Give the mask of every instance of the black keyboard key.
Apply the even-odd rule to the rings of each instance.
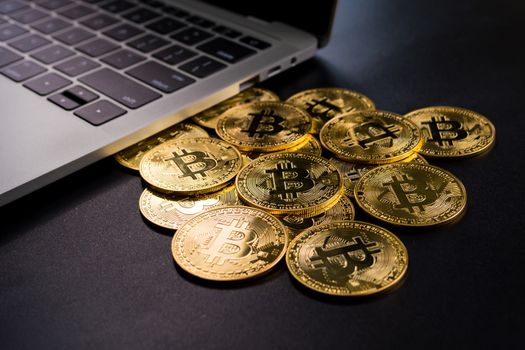
[[[189,14],[187,11],[171,6],[167,5],[162,8],[162,10],[163,12],[180,18],[184,18],[190,15]]]
[[[5,68],[0,71],[0,73],[17,82],[24,81],[45,71],[45,68],[31,61],[26,60],[19,63]]]
[[[201,17],[197,16],[191,16],[185,20],[187,20],[189,22],[200,27],[205,28],[209,28],[215,25],[215,23],[211,21]]]
[[[42,96],[46,95],[64,87],[71,84],[71,81],[62,77],[56,73],[49,73],[28,82],[24,84],[25,87]]]
[[[66,110],[71,110],[88,103],[93,101],[100,97],[87,89],[81,86],[77,85],[69,89],[57,94],[51,96],[47,99]]]
[[[0,2],[0,14],[10,14],[10,13],[18,11],[28,6],[26,3],[19,1],[14,0],[12,1],[6,1]]]
[[[51,64],[58,61],[71,56],[74,55],[74,52],[61,45],[53,45],[38,51],[30,56],[45,64]]]
[[[140,34],[144,32],[144,31],[128,24],[122,24],[104,32],[104,34],[118,41],[124,41]]]
[[[123,69],[142,61],[146,58],[142,56],[128,50],[124,49],[116,52],[100,60],[118,69]]]
[[[157,36],[149,34],[143,36],[128,43],[128,45],[142,52],[150,52],[158,49],[168,44],[168,41]]]
[[[166,63],[174,65],[186,60],[197,55],[197,53],[178,45],[174,45],[172,46],[153,54],[153,57],[163,61]]]
[[[54,103],[64,109],[68,111],[72,110],[80,106],[80,104],[73,100],[65,96],[61,93],[58,93],[48,97],[48,100]]]
[[[35,34],[30,35],[25,37],[14,41],[8,44],[11,46],[22,52],[28,52],[48,44],[52,42],[48,40],[39,35]]]
[[[192,27],[181,31],[171,36],[174,39],[188,45],[194,45],[213,36],[209,33],[194,27]]]
[[[240,32],[225,26],[220,25],[213,28],[213,31],[220,34],[234,39],[242,35],[242,33]]]
[[[30,10],[15,13],[10,16],[13,19],[23,24],[28,24],[45,17],[49,15],[39,10],[35,9],[28,9]]]
[[[67,0],[46,0],[42,1],[39,1],[37,4],[40,6],[45,8],[49,10],[55,10],[57,9],[65,6],[71,4],[71,1]]]
[[[23,57],[6,48],[4,48],[0,46],[0,68],[6,66],[19,60],[23,58]]]
[[[168,34],[174,31],[181,29],[186,26],[186,25],[179,21],[169,18],[166,17],[147,25],[147,29],[148,28],[158,33],[163,35]]]
[[[226,65],[215,60],[207,57],[201,56],[191,61],[186,63],[179,67],[180,69],[197,77],[202,78],[206,77],[226,67]]]
[[[68,18],[72,20],[76,20],[80,18],[84,17],[95,12],[92,8],[82,5],[76,5],[78,6],[71,7],[67,9],[60,12],[59,13],[59,14]]]
[[[101,65],[85,57],[81,56],[78,56],[73,58],[54,66],[54,68],[63,73],[71,77],[74,77],[87,72],[96,68]]]
[[[161,95],[135,82],[130,79],[107,68],[103,68],[78,79],[82,82],[96,90],[104,94],[130,108],[135,109],[161,97]]]
[[[263,50],[271,46],[271,44],[262,40],[250,36],[246,36],[244,37],[239,40],[243,43],[260,50]]]
[[[126,110],[123,109],[110,102],[105,100],[102,100],[82,108],[74,112],[75,115],[83,119],[93,125],[97,126],[116,118],[126,113]]]
[[[27,30],[15,24],[10,24],[0,28],[0,41],[6,41],[21,35],[28,32],[27,31]]]
[[[102,5],[101,7],[106,10],[113,13],[118,13],[134,8],[136,5],[130,2],[121,0],[116,0],[118,1],[113,1],[109,3]]]
[[[75,27],[71,29],[54,36],[54,38],[60,41],[65,44],[70,45],[74,45],[82,42],[95,36],[94,34],[86,30],[79,27]]]
[[[99,96],[87,89],[82,86],[78,85],[76,85],[63,92],[64,96],[65,96],[77,102],[82,105],[93,101],[97,99]]]
[[[119,48],[120,46],[113,43],[104,39],[98,38],[96,39],[76,47],[76,49],[92,57],[98,57],[115,50]]]
[[[218,58],[230,63],[234,63],[239,61],[257,52],[256,51],[223,38],[216,38],[212,40],[199,46],[198,49],[211,55]]]
[[[37,30],[45,34],[50,34],[68,27],[72,25],[71,24],[58,18],[51,18],[47,20],[34,25],[32,27]]]
[[[140,8],[130,12],[123,16],[124,17],[136,23],[143,23],[151,20],[160,16],[159,14],[153,11],[144,8]]]
[[[104,28],[117,22],[117,19],[108,15],[102,14],[97,14],[97,15],[90,17],[87,19],[80,22],[82,24],[94,30],[99,30]]]
[[[170,93],[180,89],[194,82],[195,80],[183,74],[166,67],[155,62],[147,62],[145,63],[126,72],[126,73],[163,92]]]

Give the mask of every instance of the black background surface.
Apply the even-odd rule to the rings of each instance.
[[[522,316],[525,258],[523,182],[524,98],[524,55],[518,51],[523,45],[524,4],[520,1],[360,1],[340,1],[332,41],[316,58],[262,84],[285,98],[296,92],[313,87],[336,86],[358,90],[371,98],[380,109],[403,113],[430,105],[453,105],[472,109],[488,116],[497,128],[497,142],[491,152],[482,157],[446,162],[432,162],[456,174],[468,189],[469,209],[458,224],[431,229],[410,230],[391,228],[406,245],[411,259],[406,280],[397,290],[379,297],[359,299],[331,299],[308,292],[291,279],[284,264],[262,279],[229,287],[199,282],[181,273],[171,260],[170,235],[145,223],[136,205],[143,187],[139,177],[122,168],[110,157],[0,209],[0,348],[141,348],[300,348],[438,348],[519,346],[524,329]],[[367,216],[359,210],[357,219],[368,220]]]

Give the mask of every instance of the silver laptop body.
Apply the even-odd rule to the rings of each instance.
[[[192,76],[195,82],[172,93],[165,93],[124,73],[133,66],[120,71],[96,58],[92,59],[101,65],[98,69],[108,68],[161,95],[161,98],[136,109],[126,107],[78,80],[92,72],[75,77],[66,77],[73,82],[70,86],[81,85],[98,95],[100,99],[110,101],[127,112],[123,115],[97,126],[93,125],[74,115],[74,111],[67,111],[50,102],[46,96],[40,96],[19,83],[0,75],[0,104],[2,121],[0,125],[0,207],[5,204],[124,148],[189,117],[237,93],[245,88],[281,72],[313,56],[318,48],[318,40],[311,34],[279,22],[268,23],[256,18],[242,16],[205,3],[179,0],[181,1],[164,1],[197,16],[201,16],[216,23],[267,42],[270,46],[234,64],[225,63],[227,67],[202,79]],[[153,53],[136,52],[175,71],[180,64],[173,66],[152,58]],[[15,23],[29,31],[26,35],[37,32],[29,25],[21,25],[4,14],[4,22]],[[22,53],[12,49],[8,42],[0,42],[0,46],[15,52],[28,60],[32,52]],[[122,43],[97,33],[97,37],[103,37],[131,51],[136,51]],[[52,65],[46,66],[48,72],[63,74],[55,69]],[[80,2],[84,5],[102,12],[95,4]],[[81,26],[80,21],[72,20],[74,26]],[[121,17],[122,22],[113,26],[130,22]],[[35,8],[40,8],[35,4],[30,4]],[[221,37],[216,32],[213,37]],[[127,91],[120,91],[124,96]]]

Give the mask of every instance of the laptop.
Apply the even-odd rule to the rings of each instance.
[[[337,1],[316,2],[314,6],[297,1],[288,1],[285,9],[279,1],[244,1],[149,0],[145,1],[123,0],[35,0],[0,0],[0,207],[77,170],[127,147],[287,69],[314,56],[316,50],[328,42]]]

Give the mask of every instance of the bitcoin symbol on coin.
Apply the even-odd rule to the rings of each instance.
[[[374,122],[369,122],[360,125],[354,128],[355,135],[365,135],[368,137],[360,139],[357,144],[364,149],[368,149],[368,144],[372,143],[389,138],[391,142],[392,140],[398,138],[397,134],[400,130],[393,125],[385,126],[380,123]],[[351,136],[343,140],[345,142],[350,146],[354,144],[354,140]]]
[[[337,279],[345,279],[347,276],[372,266],[375,261],[373,254],[381,252],[377,247],[377,242],[365,243],[361,237],[354,237],[352,243],[341,245],[341,240],[328,235],[328,237],[326,237],[322,246],[314,248],[315,255],[310,258],[313,268],[320,269],[325,269],[330,278]]]
[[[204,248],[209,251],[209,254],[205,261],[207,263],[220,265],[224,264],[225,260],[232,259],[240,259],[245,257],[252,253],[253,250],[252,245],[257,239],[257,235],[255,231],[251,229],[248,221],[234,219],[228,224],[217,223],[213,228],[221,230],[216,236],[212,238],[208,248]]]
[[[273,185],[274,189],[270,190],[270,194],[279,196],[282,200],[289,199],[293,199],[298,197],[298,193],[307,191],[314,187],[315,183],[310,177],[309,171],[303,168],[296,168],[292,162],[287,163],[277,163],[276,169],[266,170],[265,172],[272,175]]]
[[[440,146],[446,146],[444,145],[452,146],[454,141],[465,139],[468,135],[467,131],[463,129],[462,124],[458,121],[451,120],[447,120],[446,117],[442,116],[439,121],[433,116],[430,121],[425,121],[420,124],[428,125],[431,134],[431,138],[426,141],[431,142],[436,142]]]
[[[314,117],[317,117],[326,121],[334,115],[342,112],[341,108],[329,101],[328,98],[325,97],[320,99],[313,99],[306,102],[307,107],[306,110],[308,113]]]
[[[173,161],[177,166],[183,174],[179,178],[187,177],[191,177],[192,179],[197,180],[197,175],[201,175],[202,177],[206,177],[206,172],[214,168],[217,164],[216,160],[209,158],[207,152],[198,151],[194,151],[188,153],[186,149],[182,149],[182,154],[180,154],[173,152],[173,157],[165,160],[168,161]]]
[[[439,190],[432,189],[423,179],[409,179],[407,175],[402,175],[401,180],[396,176],[392,176],[392,180],[393,181],[381,184],[385,187],[390,187],[393,191],[399,203],[394,205],[394,209],[407,209],[411,214],[415,212],[414,208],[418,208],[420,212],[424,212],[425,210],[424,206],[435,202],[446,184],[444,183]],[[378,197],[379,200],[382,197],[383,194]]]
[[[274,135],[285,129],[281,124],[284,120],[284,118],[278,115],[272,109],[267,109],[260,112],[248,114],[253,117],[247,130],[243,129],[242,131],[248,133],[251,138],[256,136],[261,137],[265,134],[269,134]]]

